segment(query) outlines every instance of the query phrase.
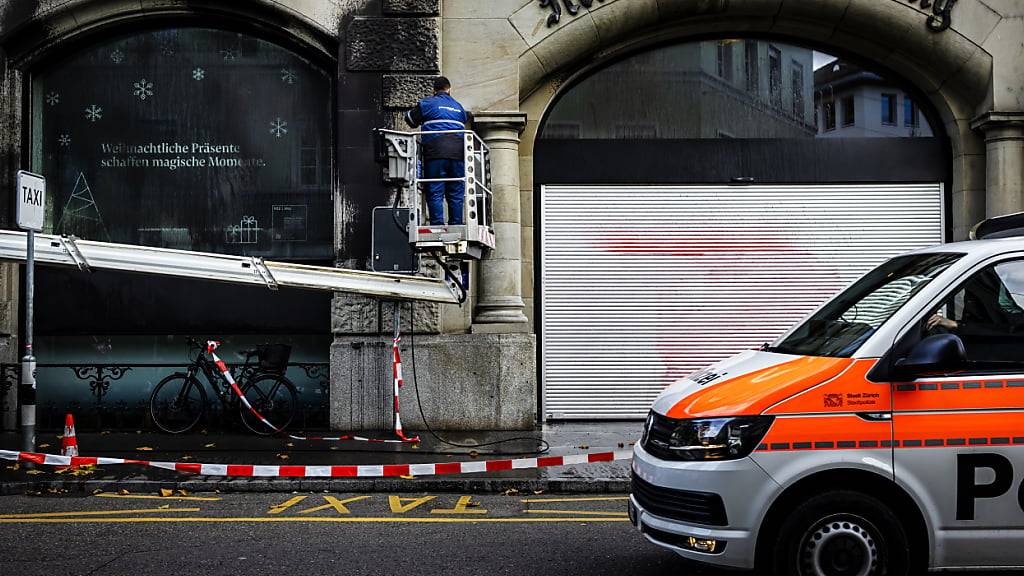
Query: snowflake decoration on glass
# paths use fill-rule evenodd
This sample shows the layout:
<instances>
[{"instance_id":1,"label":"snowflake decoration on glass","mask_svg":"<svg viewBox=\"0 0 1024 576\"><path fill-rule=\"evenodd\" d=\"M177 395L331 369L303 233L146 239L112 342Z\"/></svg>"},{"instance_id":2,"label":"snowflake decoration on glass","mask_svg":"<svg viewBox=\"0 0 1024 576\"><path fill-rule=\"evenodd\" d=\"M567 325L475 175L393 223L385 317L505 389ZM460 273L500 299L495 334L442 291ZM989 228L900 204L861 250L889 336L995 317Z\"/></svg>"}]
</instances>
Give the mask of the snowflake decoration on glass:
<instances>
[{"instance_id":1,"label":"snowflake decoration on glass","mask_svg":"<svg viewBox=\"0 0 1024 576\"><path fill-rule=\"evenodd\" d=\"M239 55L239 50L236 48L226 48L219 51L225 61L231 61L236 59Z\"/></svg>"},{"instance_id":2,"label":"snowflake decoration on glass","mask_svg":"<svg viewBox=\"0 0 1024 576\"><path fill-rule=\"evenodd\" d=\"M103 109L96 104L92 104L87 108L85 110L85 118L91 122L95 122L102 119Z\"/></svg>"},{"instance_id":3,"label":"snowflake decoration on glass","mask_svg":"<svg viewBox=\"0 0 1024 576\"><path fill-rule=\"evenodd\" d=\"M280 138L288 132L287 128L287 122L283 121L280 117L276 117L274 121L270 122L271 127L272 128L268 131L276 137Z\"/></svg>"},{"instance_id":4,"label":"snowflake decoration on glass","mask_svg":"<svg viewBox=\"0 0 1024 576\"><path fill-rule=\"evenodd\" d=\"M205 78L206 72L203 68L199 67L195 67L192 72L192 76L196 81L200 81Z\"/></svg>"},{"instance_id":5,"label":"snowflake decoration on glass","mask_svg":"<svg viewBox=\"0 0 1024 576\"><path fill-rule=\"evenodd\" d=\"M297 81L297 75L294 70L289 68L281 69L280 77L282 81L287 84L292 85Z\"/></svg>"},{"instance_id":6,"label":"snowflake decoration on glass","mask_svg":"<svg viewBox=\"0 0 1024 576\"><path fill-rule=\"evenodd\" d=\"M65 147L69 147L71 142L71 138L67 133L59 135L61 136L58 139L60 146Z\"/></svg>"},{"instance_id":7,"label":"snowflake decoration on glass","mask_svg":"<svg viewBox=\"0 0 1024 576\"><path fill-rule=\"evenodd\" d=\"M50 91L45 97L46 103L51 106L54 106L60 102L60 94L54 91Z\"/></svg>"},{"instance_id":8,"label":"snowflake decoration on glass","mask_svg":"<svg viewBox=\"0 0 1024 576\"><path fill-rule=\"evenodd\" d=\"M134 83L134 95L140 98L140 100L144 100L149 97L153 96L153 83L143 78L139 81Z\"/></svg>"},{"instance_id":9,"label":"snowflake decoration on glass","mask_svg":"<svg viewBox=\"0 0 1024 576\"><path fill-rule=\"evenodd\" d=\"M124 60L125 56L123 52L118 49L116 49L110 53L110 60L116 64L120 64Z\"/></svg>"}]
</instances>

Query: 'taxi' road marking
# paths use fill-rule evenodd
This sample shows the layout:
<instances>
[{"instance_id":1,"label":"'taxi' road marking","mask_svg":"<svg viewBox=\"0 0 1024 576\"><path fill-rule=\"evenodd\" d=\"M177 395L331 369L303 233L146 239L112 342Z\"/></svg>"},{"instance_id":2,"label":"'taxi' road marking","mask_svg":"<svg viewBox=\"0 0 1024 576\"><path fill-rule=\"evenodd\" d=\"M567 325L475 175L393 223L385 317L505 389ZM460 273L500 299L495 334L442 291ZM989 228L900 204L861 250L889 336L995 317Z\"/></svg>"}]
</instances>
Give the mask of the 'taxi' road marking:
<instances>
[{"instance_id":1,"label":"'taxi' road marking","mask_svg":"<svg viewBox=\"0 0 1024 576\"><path fill-rule=\"evenodd\" d=\"M267 513L270 514L279 514L284 511L307 498L307 496L303 495L298 495L300 496L295 496L284 502L280 504L274 506L270 508Z\"/></svg>"},{"instance_id":2,"label":"'taxi' road marking","mask_svg":"<svg viewBox=\"0 0 1024 576\"><path fill-rule=\"evenodd\" d=\"M469 509L470 506L479 506L478 502L473 504L471 496L461 496L455 506L450 509L435 509L431 510L431 514L487 514L487 509L475 508Z\"/></svg>"},{"instance_id":3,"label":"'taxi' road marking","mask_svg":"<svg viewBox=\"0 0 1024 576\"><path fill-rule=\"evenodd\" d=\"M340 514L352 514L345 506L345 504L362 500L369 499L369 495L351 497L343 500L339 500L333 496L325 495L324 498L327 502L327 504L299 511L300 514L308 514L332 508Z\"/></svg>"}]
</instances>

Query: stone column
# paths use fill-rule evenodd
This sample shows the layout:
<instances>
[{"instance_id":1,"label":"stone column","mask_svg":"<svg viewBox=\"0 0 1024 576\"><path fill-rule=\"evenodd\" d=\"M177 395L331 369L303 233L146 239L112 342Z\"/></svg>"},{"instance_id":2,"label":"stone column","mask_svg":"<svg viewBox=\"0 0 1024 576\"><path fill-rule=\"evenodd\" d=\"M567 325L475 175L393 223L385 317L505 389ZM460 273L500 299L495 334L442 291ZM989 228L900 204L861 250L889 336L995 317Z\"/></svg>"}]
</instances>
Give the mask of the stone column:
<instances>
[{"instance_id":1,"label":"stone column","mask_svg":"<svg viewBox=\"0 0 1024 576\"><path fill-rule=\"evenodd\" d=\"M473 128L490 148L493 200L492 210L497 247L479 263L477 299L473 322L473 332L527 332L529 328L522 297L520 184L519 177L519 137L526 125L526 114L519 112L483 112L474 115Z\"/></svg>"},{"instance_id":2,"label":"stone column","mask_svg":"<svg viewBox=\"0 0 1024 576\"><path fill-rule=\"evenodd\" d=\"M1024 112L989 112L972 121L972 128L984 131L986 140L986 215L991 217L1024 211Z\"/></svg>"}]
</instances>

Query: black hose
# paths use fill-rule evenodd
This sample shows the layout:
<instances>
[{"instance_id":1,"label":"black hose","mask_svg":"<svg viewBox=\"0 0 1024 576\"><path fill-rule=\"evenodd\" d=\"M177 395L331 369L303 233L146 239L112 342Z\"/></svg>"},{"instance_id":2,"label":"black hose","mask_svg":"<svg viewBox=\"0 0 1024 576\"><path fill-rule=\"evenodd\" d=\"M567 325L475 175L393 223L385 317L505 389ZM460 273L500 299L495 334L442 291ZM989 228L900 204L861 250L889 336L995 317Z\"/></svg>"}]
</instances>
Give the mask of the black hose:
<instances>
[{"instance_id":1,"label":"black hose","mask_svg":"<svg viewBox=\"0 0 1024 576\"><path fill-rule=\"evenodd\" d=\"M491 451L477 454L496 455L541 455L547 453L550 449L550 445L546 440L522 436L473 445L456 443L441 437L431 427L424 413L418 387L416 364L415 344L414 309L415 303L410 301L410 324L409 331L410 335L411 365L411 373L418 409L425 428L430 435L441 443L455 447L472 449L523 440L540 442L541 446L534 451L508 452Z\"/></svg>"}]
</instances>

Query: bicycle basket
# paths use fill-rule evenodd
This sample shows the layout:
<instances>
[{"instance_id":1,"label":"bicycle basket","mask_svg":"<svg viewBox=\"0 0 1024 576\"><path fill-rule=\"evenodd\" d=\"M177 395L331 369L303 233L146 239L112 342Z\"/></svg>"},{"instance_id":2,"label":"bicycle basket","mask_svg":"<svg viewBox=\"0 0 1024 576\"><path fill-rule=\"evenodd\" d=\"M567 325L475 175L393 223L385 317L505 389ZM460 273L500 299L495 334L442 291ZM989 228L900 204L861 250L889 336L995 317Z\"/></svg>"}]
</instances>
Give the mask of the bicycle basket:
<instances>
[{"instance_id":1,"label":"bicycle basket","mask_svg":"<svg viewBox=\"0 0 1024 576\"><path fill-rule=\"evenodd\" d=\"M260 370L279 374L283 374L286 370L290 358L291 346L283 344L268 344L259 346L257 349Z\"/></svg>"}]
</instances>

